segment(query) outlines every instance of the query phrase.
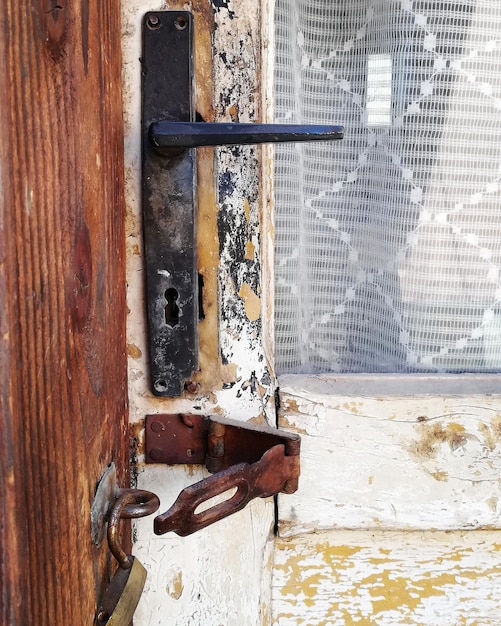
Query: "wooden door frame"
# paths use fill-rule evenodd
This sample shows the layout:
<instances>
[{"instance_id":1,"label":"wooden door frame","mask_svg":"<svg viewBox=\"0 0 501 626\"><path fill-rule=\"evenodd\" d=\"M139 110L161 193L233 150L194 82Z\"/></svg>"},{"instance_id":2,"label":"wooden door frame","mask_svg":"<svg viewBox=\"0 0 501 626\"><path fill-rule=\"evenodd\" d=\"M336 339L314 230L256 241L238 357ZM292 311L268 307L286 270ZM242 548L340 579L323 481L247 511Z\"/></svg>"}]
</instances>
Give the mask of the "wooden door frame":
<instances>
[{"instance_id":1,"label":"wooden door frame","mask_svg":"<svg viewBox=\"0 0 501 626\"><path fill-rule=\"evenodd\" d=\"M125 300L123 135L121 90L120 7L118 0L73 3L33 0L27 4L6 0L0 14L0 340L0 582L2 589L0 616L1 624L89 624L93 619L97 601L112 568L105 542L99 549L91 543L90 507L98 477L110 461L116 462L121 483L128 483L127 400L125 332Z\"/></svg>"}]
</instances>

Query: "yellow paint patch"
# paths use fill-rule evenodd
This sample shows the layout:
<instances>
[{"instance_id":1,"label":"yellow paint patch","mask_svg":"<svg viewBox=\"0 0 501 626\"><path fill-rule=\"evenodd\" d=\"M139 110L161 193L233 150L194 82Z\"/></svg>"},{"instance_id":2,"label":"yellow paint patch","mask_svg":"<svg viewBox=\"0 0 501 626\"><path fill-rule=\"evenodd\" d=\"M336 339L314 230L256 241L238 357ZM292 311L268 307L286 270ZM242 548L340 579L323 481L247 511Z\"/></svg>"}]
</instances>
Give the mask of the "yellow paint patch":
<instances>
[{"instance_id":1,"label":"yellow paint patch","mask_svg":"<svg viewBox=\"0 0 501 626\"><path fill-rule=\"evenodd\" d=\"M249 224L250 222L250 204L248 199L246 197L244 200L244 210L246 219Z\"/></svg>"},{"instance_id":2,"label":"yellow paint patch","mask_svg":"<svg viewBox=\"0 0 501 626\"><path fill-rule=\"evenodd\" d=\"M138 347L134 344L127 344L127 352L129 357L136 359L140 358L142 356L142 352L139 347Z\"/></svg>"},{"instance_id":3,"label":"yellow paint patch","mask_svg":"<svg viewBox=\"0 0 501 626\"><path fill-rule=\"evenodd\" d=\"M352 401L351 403L346 402L342 405L345 410L354 414L358 414L359 413L359 409L356 402Z\"/></svg>"},{"instance_id":4,"label":"yellow paint patch","mask_svg":"<svg viewBox=\"0 0 501 626\"><path fill-rule=\"evenodd\" d=\"M228 384L233 383L237 381L237 365L232 363L222 366L221 367L221 376L223 384Z\"/></svg>"},{"instance_id":5,"label":"yellow paint patch","mask_svg":"<svg viewBox=\"0 0 501 626\"><path fill-rule=\"evenodd\" d=\"M260 318L261 310L261 306L260 299L252 289L248 283L243 283L239 291L239 296L243 299L244 303L245 310L247 318L251 321L255 321Z\"/></svg>"},{"instance_id":6,"label":"yellow paint patch","mask_svg":"<svg viewBox=\"0 0 501 626\"><path fill-rule=\"evenodd\" d=\"M478 425L478 431L482 434L485 445L491 450L494 450L496 446L501 440L501 420L497 415L494 419L492 419L490 424L487 424L481 421Z\"/></svg>"},{"instance_id":7,"label":"yellow paint patch","mask_svg":"<svg viewBox=\"0 0 501 626\"><path fill-rule=\"evenodd\" d=\"M319 541L310 535L291 539L277 539L273 591L275 626L300 623L320 625L345 624L372 624L380 626L398 623L419 626L474 624L471 620L472 615L482 615L482 624L493 626L499 623L497 604L493 602L501 575L498 565L494 533L383 533L346 531L323 534L329 541ZM458 599L445 614L444 606L450 596ZM356 545L350 545L350 539L357 541ZM343 539L348 543L340 545Z\"/></svg>"},{"instance_id":8,"label":"yellow paint patch","mask_svg":"<svg viewBox=\"0 0 501 626\"><path fill-rule=\"evenodd\" d=\"M297 401L291 398L287 398L282 401L284 402L283 403L284 411L289 412L296 413L300 413L299 407Z\"/></svg>"},{"instance_id":9,"label":"yellow paint patch","mask_svg":"<svg viewBox=\"0 0 501 626\"><path fill-rule=\"evenodd\" d=\"M178 570L173 577L169 582L167 586L167 592L169 596L176 600L178 600L182 595L184 588L182 577L182 571Z\"/></svg>"},{"instance_id":10,"label":"yellow paint patch","mask_svg":"<svg viewBox=\"0 0 501 626\"><path fill-rule=\"evenodd\" d=\"M255 251L255 247L253 243L251 241L247 241L246 245L246 249L244 258L247 260L252 260L254 259Z\"/></svg>"},{"instance_id":11,"label":"yellow paint patch","mask_svg":"<svg viewBox=\"0 0 501 626\"><path fill-rule=\"evenodd\" d=\"M379 573L368 577L360 581L360 585L367 589L372 599L373 614L389 611L395 608L404 606L412 611L416 609L421 603L423 598L446 595L446 591L441 586L446 585L452 585L456 583L456 577L450 574L445 573L438 576L414 581L404 577L396 577L390 568L391 559L388 559L388 569L384 569Z\"/></svg>"},{"instance_id":12,"label":"yellow paint patch","mask_svg":"<svg viewBox=\"0 0 501 626\"><path fill-rule=\"evenodd\" d=\"M492 511L496 511L497 509L498 502L498 498L494 496L486 500L489 507Z\"/></svg>"},{"instance_id":13,"label":"yellow paint patch","mask_svg":"<svg viewBox=\"0 0 501 626\"><path fill-rule=\"evenodd\" d=\"M444 471L435 471L437 472L432 472L431 475L435 480L445 482L448 480L448 473Z\"/></svg>"},{"instance_id":14,"label":"yellow paint patch","mask_svg":"<svg viewBox=\"0 0 501 626\"><path fill-rule=\"evenodd\" d=\"M230 115L232 122L237 123L239 118L238 109L237 105L232 104L228 109L228 114Z\"/></svg>"},{"instance_id":15,"label":"yellow paint patch","mask_svg":"<svg viewBox=\"0 0 501 626\"><path fill-rule=\"evenodd\" d=\"M279 412L279 428L286 428L292 430L297 433L306 435L309 432L305 428L301 428L297 426L294 422L289 421L287 415L285 415L281 409Z\"/></svg>"}]
</instances>

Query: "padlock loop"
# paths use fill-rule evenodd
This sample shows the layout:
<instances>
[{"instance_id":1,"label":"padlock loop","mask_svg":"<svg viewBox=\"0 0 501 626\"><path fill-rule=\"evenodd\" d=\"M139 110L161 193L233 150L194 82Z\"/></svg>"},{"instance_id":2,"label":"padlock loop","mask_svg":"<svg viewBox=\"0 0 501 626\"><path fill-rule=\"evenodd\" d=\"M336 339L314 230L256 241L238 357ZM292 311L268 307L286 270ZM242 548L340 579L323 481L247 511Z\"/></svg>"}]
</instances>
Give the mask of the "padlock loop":
<instances>
[{"instance_id":1,"label":"padlock loop","mask_svg":"<svg viewBox=\"0 0 501 626\"><path fill-rule=\"evenodd\" d=\"M118 527L120 519L126 519L142 517L152 514L158 509L160 504L158 496L151 492L145 490L131 489L120 489L117 497L109 513L107 534L109 547L122 569L129 569L132 564L132 560L121 547L118 537Z\"/></svg>"},{"instance_id":2,"label":"padlock loop","mask_svg":"<svg viewBox=\"0 0 501 626\"><path fill-rule=\"evenodd\" d=\"M120 544L118 536L118 528L120 520L122 516L122 511L127 505L135 503L136 499L134 493L130 492L123 492L116 500L109 513L108 526L107 533L109 548L113 555L116 559L122 569L130 569L133 562L123 549Z\"/></svg>"},{"instance_id":3,"label":"padlock loop","mask_svg":"<svg viewBox=\"0 0 501 626\"><path fill-rule=\"evenodd\" d=\"M132 519L144 517L153 514L158 510L160 503L158 496L150 491L135 489L120 489L115 497L119 498L126 494L131 494L134 496L134 500L123 507L120 516L121 519Z\"/></svg>"}]
</instances>

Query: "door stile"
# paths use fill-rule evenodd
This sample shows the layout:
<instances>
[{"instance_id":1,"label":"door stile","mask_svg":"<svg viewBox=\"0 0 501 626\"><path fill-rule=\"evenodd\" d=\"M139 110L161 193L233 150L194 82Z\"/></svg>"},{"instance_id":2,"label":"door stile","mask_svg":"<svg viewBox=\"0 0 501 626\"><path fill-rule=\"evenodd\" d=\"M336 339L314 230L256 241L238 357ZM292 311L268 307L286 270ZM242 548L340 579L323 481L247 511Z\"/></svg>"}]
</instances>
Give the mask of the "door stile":
<instances>
[{"instance_id":1,"label":"door stile","mask_svg":"<svg viewBox=\"0 0 501 626\"><path fill-rule=\"evenodd\" d=\"M93 618L97 601L108 576L107 546L93 547L90 531L90 507L97 479L112 459L118 467L122 484L127 482L128 444L126 439L127 401L126 396L123 168L119 2L110 1L94 6L84 1L81 5L30 3L29 7L8 1L0 17L1 78L0 133L2 184L0 218L0 342L0 414L3 487L0 491L2 574L2 624L88 624Z\"/></svg>"}]
</instances>

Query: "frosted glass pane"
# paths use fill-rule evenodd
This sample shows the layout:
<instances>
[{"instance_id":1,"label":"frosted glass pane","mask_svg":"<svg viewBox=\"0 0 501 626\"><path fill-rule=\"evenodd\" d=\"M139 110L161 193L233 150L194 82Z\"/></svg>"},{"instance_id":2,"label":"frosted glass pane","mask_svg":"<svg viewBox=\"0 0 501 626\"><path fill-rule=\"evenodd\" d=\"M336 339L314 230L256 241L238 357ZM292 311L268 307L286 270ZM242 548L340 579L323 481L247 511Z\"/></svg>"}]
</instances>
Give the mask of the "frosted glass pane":
<instances>
[{"instance_id":1,"label":"frosted glass pane","mask_svg":"<svg viewBox=\"0 0 501 626\"><path fill-rule=\"evenodd\" d=\"M279 145L275 151L275 266L276 362L278 372L470 372L501 371L501 4L496 0L461 2L366 0L277 0L275 19L275 121L344 124L345 139L334 143Z\"/></svg>"}]
</instances>

